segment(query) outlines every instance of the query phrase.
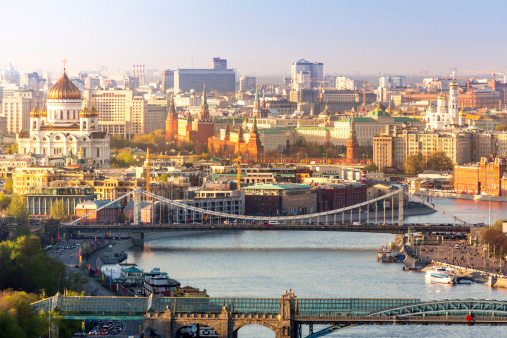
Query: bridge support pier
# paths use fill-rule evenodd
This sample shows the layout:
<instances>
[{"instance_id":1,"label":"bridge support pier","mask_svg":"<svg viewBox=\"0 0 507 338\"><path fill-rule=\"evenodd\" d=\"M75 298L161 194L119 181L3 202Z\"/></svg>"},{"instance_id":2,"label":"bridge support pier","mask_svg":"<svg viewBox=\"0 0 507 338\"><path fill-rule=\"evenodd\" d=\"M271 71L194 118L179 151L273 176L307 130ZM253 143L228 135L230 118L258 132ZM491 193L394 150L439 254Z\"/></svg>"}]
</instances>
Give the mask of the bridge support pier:
<instances>
[{"instance_id":1,"label":"bridge support pier","mask_svg":"<svg viewBox=\"0 0 507 338\"><path fill-rule=\"evenodd\" d=\"M132 234L131 232L132 239L134 243L134 245L139 246L144 246L144 233L142 232L133 232Z\"/></svg>"}]
</instances>

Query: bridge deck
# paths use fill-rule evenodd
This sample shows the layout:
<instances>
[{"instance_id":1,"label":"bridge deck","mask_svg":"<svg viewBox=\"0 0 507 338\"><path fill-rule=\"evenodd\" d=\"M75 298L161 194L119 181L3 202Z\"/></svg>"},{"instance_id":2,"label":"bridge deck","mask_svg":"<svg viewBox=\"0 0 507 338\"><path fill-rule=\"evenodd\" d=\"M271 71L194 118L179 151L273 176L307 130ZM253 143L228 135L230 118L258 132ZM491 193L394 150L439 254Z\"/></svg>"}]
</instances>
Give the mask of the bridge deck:
<instances>
[{"instance_id":1,"label":"bridge deck","mask_svg":"<svg viewBox=\"0 0 507 338\"><path fill-rule=\"evenodd\" d=\"M313 224L312 225L291 223L287 224L271 224L268 226L264 224L237 223L233 224L226 224L222 223L216 224L190 224L177 224L131 225L84 224L67 225L67 230L73 230L116 231L120 230L132 232L156 232L179 231L224 231L243 230L266 231L274 230L277 231L326 231L349 232L369 232L399 234L403 234L408 232L409 226L405 225L370 225L366 224L358 225L347 225L329 223ZM438 225L415 225L409 227L412 231L425 233L434 232L470 232L470 226L462 225L458 226Z\"/></svg>"}]
</instances>

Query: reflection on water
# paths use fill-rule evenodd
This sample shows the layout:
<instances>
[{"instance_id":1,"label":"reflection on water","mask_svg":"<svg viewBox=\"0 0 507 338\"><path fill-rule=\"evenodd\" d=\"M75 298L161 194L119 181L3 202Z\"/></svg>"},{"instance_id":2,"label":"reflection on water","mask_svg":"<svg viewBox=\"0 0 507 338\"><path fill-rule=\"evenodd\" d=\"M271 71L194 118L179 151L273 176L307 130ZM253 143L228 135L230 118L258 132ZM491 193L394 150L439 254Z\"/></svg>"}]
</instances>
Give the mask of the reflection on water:
<instances>
[{"instance_id":1,"label":"reflection on water","mask_svg":"<svg viewBox=\"0 0 507 338\"><path fill-rule=\"evenodd\" d=\"M274 232L236 231L192 234L188 236L160 239L146 243L145 248L134 248L128 251L128 262L137 264L146 271L158 266L183 284L206 289L211 297L280 297L284 290L291 288L298 297L344 297L375 298L384 297L432 299L477 298L507 300L507 290L493 289L480 284L450 286L425 282L424 273L402 271L402 264L383 264L376 261L376 250L394 239L394 235L359 233L305 232L278 231ZM383 326L364 326L341 331L327 337L426 337L431 336L472 337L480 334L490 336L507 336L507 329L499 327ZM464 217L470 217L473 222L481 222L485 214L487 220L489 203L469 201L442 200L434 198L433 203L437 202L450 213L457 212ZM249 326L239 330L239 337L275 337L254 326ZM496 218L507 217L507 211L502 210L505 203L491 202L491 209ZM408 222L441 221L436 214L406 218Z\"/></svg>"}]
</instances>

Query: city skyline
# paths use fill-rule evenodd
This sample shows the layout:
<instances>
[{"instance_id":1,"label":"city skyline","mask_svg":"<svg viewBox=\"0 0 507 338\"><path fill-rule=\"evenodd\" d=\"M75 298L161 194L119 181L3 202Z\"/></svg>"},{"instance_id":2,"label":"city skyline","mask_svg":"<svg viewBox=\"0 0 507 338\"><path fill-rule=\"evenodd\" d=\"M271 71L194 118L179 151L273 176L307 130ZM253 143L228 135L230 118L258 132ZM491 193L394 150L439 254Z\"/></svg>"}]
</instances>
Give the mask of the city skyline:
<instances>
[{"instance_id":1,"label":"city skyline","mask_svg":"<svg viewBox=\"0 0 507 338\"><path fill-rule=\"evenodd\" d=\"M493 18L507 6L503 2L472 9L467 1L427 2L425 6L393 0L387 4L368 1L359 6L355 3L323 1L313 5L300 1L240 3L225 1L216 1L212 3L154 2L150 6L138 7L135 2L109 3L92 2L71 4L61 1L47 3L29 1L21 3L10 2L2 6L6 13L23 13L22 25L18 15L7 15L0 24L1 30L12 32L2 36L4 52L0 57L2 68L10 62L19 69L43 69L49 71L62 70L62 58L69 60L68 70L86 70L101 65L113 70L131 70L133 64L145 64L147 69L211 68L211 58L219 56L228 60L230 68L237 69L238 74L275 75L290 74L290 63L302 59L324 63L324 74L359 71L363 74L389 73L412 74L427 70L431 74L448 74L451 66L471 70L488 71L493 68L504 72L506 61L502 56L506 48L496 43L501 40L502 22Z\"/></svg>"}]
</instances>

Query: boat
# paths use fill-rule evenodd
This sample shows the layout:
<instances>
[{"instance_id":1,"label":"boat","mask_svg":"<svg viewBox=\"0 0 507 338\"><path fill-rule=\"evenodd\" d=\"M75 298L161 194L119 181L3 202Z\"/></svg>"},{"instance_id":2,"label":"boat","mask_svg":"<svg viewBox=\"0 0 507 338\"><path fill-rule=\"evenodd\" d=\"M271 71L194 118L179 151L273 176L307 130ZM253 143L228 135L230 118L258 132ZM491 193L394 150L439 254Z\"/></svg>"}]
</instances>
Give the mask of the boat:
<instances>
[{"instance_id":1,"label":"boat","mask_svg":"<svg viewBox=\"0 0 507 338\"><path fill-rule=\"evenodd\" d=\"M384 248L378 250L377 253L377 261L385 263L386 262L402 262L405 258L403 254L397 253L393 254L389 248L385 247L382 247Z\"/></svg>"},{"instance_id":2,"label":"boat","mask_svg":"<svg viewBox=\"0 0 507 338\"><path fill-rule=\"evenodd\" d=\"M456 282L456 277L453 273L454 269L450 269L441 267L430 267L427 271L425 276L425 280L430 282L446 284L455 284Z\"/></svg>"}]
</instances>

